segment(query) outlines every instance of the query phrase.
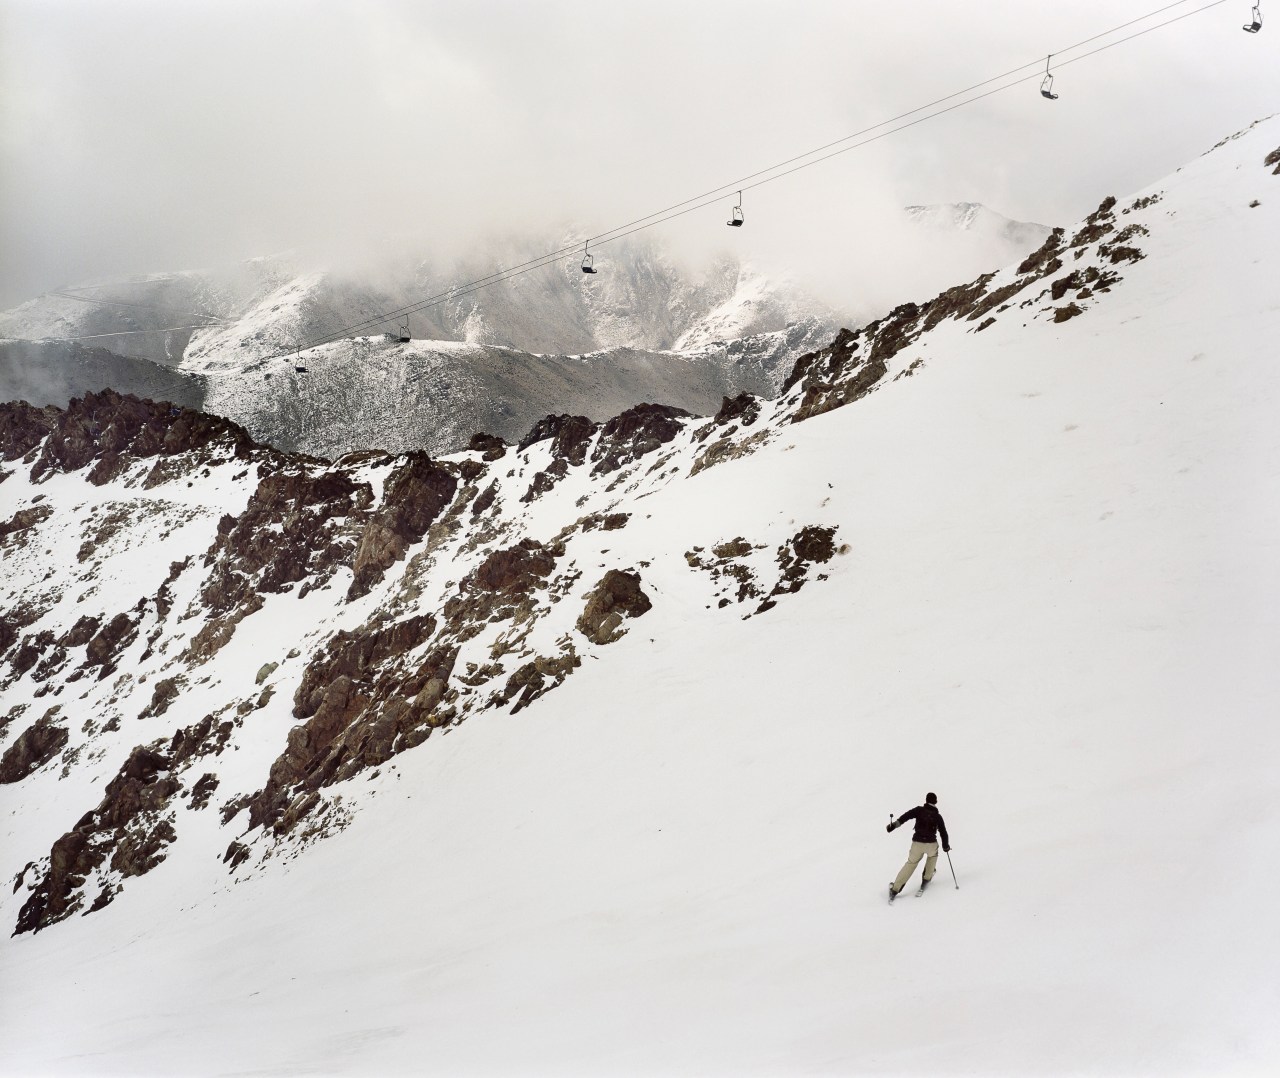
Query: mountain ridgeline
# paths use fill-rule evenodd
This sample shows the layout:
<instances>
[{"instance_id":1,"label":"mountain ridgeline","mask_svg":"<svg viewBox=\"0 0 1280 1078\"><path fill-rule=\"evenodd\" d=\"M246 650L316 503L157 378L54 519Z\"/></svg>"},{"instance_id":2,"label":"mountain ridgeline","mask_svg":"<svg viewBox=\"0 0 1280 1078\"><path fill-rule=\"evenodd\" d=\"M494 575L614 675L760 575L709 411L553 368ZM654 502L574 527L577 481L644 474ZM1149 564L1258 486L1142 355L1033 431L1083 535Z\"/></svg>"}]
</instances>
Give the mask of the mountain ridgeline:
<instances>
[{"instance_id":1,"label":"mountain ridgeline","mask_svg":"<svg viewBox=\"0 0 1280 1078\"><path fill-rule=\"evenodd\" d=\"M242 424L255 438L280 448L333 458L358 449L457 451L480 428L515 442L543 414L568 411L600 421L643 401L659 401L699 414L712 414L726 395L775 396L796 358L823 345L841 324L857 325L849 314L832 311L789 280L771 277L726 255L693 269L654 244L631 240L608 247L601 274L581 274L576 256L473 292L461 286L538 254L533 244L507 244L445 270L425 264L358 277L305 271L285 258L256 259L226 269L117 280L54 291L0 315L0 399L64 405L74 396L107 388L221 414ZM918 261L944 283L1021 257L1040 243L1049 230L1008 220L981 206L911 208L928 256ZM418 305L424 297L437 297L428 307L386 320L384 313Z\"/></svg>"}]
</instances>

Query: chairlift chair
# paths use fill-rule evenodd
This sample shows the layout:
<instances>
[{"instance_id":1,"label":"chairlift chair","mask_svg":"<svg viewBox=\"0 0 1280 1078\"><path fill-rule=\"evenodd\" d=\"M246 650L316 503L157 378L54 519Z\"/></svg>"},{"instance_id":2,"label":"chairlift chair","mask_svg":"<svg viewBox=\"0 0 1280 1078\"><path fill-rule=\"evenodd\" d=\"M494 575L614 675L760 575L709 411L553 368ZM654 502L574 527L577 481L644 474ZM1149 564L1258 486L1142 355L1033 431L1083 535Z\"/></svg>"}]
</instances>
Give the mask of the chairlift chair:
<instances>
[{"instance_id":1,"label":"chairlift chair","mask_svg":"<svg viewBox=\"0 0 1280 1078\"><path fill-rule=\"evenodd\" d=\"M744 218L741 206L742 196L741 190L738 193L738 205L731 208L731 219L726 222L730 227L741 227L744 223Z\"/></svg>"},{"instance_id":2,"label":"chairlift chair","mask_svg":"<svg viewBox=\"0 0 1280 1078\"><path fill-rule=\"evenodd\" d=\"M307 366L300 364L295 364L294 369L296 373L307 373Z\"/></svg>"},{"instance_id":3,"label":"chairlift chair","mask_svg":"<svg viewBox=\"0 0 1280 1078\"><path fill-rule=\"evenodd\" d=\"M593 265L593 256L587 252L589 241L584 242L584 256L581 263L581 269L583 273L588 273L593 274L597 272Z\"/></svg>"},{"instance_id":4,"label":"chairlift chair","mask_svg":"<svg viewBox=\"0 0 1280 1078\"><path fill-rule=\"evenodd\" d=\"M1049 100L1057 100L1059 95L1053 92L1053 84L1054 76L1050 73L1049 68L1052 54L1050 54L1046 61L1046 73L1041 83L1040 92L1043 97Z\"/></svg>"},{"instance_id":5,"label":"chairlift chair","mask_svg":"<svg viewBox=\"0 0 1280 1078\"><path fill-rule=\"evenodd\" d=\"M405 324L399 327L398 340L401 343L407 343L411 341L409 322L406 320Z\"/></svg>"},{"instance_id":6,"label":"chairlift chair","mask_svg":"<svg viewBox=\"0 0 1280 1078\"><path fill-rule=\"evenodd\" d=\"M1246 32L1255 33L1259 32L1262 26L1262 17L1260 1L1252 7L1252 20L1249 25L1245 25L1241 28Z\"/></svg>"}]
</instances>

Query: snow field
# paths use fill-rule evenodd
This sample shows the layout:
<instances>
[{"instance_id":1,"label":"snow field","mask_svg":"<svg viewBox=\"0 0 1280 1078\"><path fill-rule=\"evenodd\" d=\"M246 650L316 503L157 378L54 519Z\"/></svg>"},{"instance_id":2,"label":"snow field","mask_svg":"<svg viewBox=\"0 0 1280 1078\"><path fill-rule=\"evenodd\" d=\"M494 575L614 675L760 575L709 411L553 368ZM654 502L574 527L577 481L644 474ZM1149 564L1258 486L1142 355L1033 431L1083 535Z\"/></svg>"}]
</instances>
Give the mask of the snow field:
<instances>
[{"instance_id":1,"label":"snow field","mask_svg":"<svg viewBox=\"0 0 1280 1078\"><path fill-rule=\"evenodd\" d=\"M1274 844L1280 577L1280 374L1272 360L1280 322L1274 289L1280 198L1241 199L1272 180L1253 162L1276 142L1274 123L1195 163L1163 185L1145 261L1124 268L1124 283L1066 324L1005 318L978 336L947 323L896 361L925 356L924 368L853 405L786 429L764 450L630 502L628 527L598 537L604 563L640 570L655 607L554 692L518 715L484 714L346 786L366 790L355 825L297 858L232 886L214 860L230 837L205 813L208 835L183 836L168 861L108 909L2 945L4 1038L0 1068L17 1073L795 1074L800 1073L1269 1073L1279 1046ZM739 535L774 546L806 524L839 524L830 576L745 622L742 608L712 609L680 553ZM882 825L935 789L952 834L958 891L945 865L924 898L883 901L910 839ZM550 526L569 480L528 514ZM214 661L250 670L249 637Z\"/></svg>"}]
</instances>

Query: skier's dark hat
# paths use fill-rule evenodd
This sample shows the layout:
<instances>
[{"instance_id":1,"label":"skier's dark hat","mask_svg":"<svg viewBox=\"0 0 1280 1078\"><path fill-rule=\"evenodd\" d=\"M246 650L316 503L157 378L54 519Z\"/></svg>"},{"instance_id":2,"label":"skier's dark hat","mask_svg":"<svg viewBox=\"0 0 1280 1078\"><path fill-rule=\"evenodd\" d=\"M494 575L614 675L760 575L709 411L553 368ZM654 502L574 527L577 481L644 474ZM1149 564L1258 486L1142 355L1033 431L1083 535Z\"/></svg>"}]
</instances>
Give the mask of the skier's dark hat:
<instances>
[{"instance_id":1,"label":"skier's dark hat","mask_svg":"<svg viewBox=\"0 0 1280 1078\"><path fill-rule=\"evenodd\" d=\"M926 796L926 803L930 805L936 805L937 801L937 796L934 792L929 792Z\"/></svg>"}]
</instances>

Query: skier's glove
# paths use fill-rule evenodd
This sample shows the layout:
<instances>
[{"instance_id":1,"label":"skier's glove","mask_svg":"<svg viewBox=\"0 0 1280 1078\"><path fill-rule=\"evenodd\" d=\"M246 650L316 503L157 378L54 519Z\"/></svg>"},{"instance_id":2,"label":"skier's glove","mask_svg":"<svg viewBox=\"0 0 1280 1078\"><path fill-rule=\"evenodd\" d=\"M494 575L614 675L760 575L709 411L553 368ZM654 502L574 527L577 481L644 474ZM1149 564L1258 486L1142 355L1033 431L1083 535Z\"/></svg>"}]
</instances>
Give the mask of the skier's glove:
<instances>
[{"instance_id":1,"label":"skier's glove","mask_svg":"<svg viewBox=\"0 0 1280 1078\"><path fill-rule=\"evenodd\" d=\"M951 849L949 845L944 845L943 847L943 851L944 853L948 853L952 850Z\"/></svg>"},{"instance_id":2,"label":"skier's glove","mask_svg":"<svg viewBox=\"0 0 1280 1078\"><path fill-rule=\"evenodd\" d=\"M887 825L886 830L889 834L899 825L895 822Z\"/></svg>"}]
</instances>

